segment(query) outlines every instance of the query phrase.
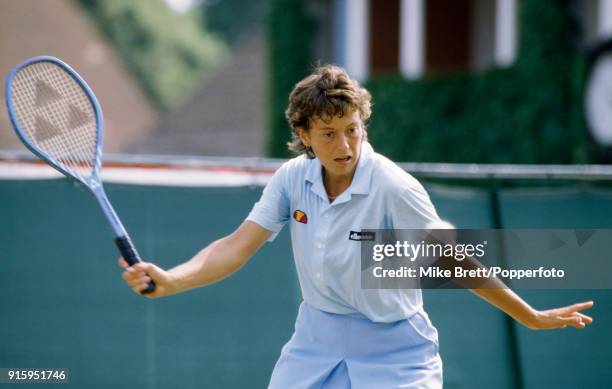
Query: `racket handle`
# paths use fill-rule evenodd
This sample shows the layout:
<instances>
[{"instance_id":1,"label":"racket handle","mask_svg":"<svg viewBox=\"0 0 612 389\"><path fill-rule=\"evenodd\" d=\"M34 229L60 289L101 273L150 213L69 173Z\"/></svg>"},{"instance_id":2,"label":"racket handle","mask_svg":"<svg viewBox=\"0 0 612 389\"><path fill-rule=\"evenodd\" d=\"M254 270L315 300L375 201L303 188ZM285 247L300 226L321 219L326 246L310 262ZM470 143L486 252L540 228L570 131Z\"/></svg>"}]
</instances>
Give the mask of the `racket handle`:
<instances>
[{"instance_id":1,"label":"racket handle","mask_svg":"<svg viewBox=\"0 0 612 389\"><path fill-rule=\"evenodd\" d=\"M123 257L130 266L132 266L141 261L140 257L129 237L130 236L125 235L114 239L115 243ZM156 287L154 281L150 281L146 289L140 292L144 294L152 293Z\"/></svg>"}]
</instances>

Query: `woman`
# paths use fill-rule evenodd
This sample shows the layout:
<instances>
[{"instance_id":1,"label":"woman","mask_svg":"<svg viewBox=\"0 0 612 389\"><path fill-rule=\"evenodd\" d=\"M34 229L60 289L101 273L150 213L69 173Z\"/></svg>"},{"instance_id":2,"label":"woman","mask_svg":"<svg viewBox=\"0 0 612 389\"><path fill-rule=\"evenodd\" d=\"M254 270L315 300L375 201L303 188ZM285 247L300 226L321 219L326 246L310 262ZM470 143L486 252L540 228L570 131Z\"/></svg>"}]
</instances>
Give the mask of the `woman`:
<instances>
[{"instance_id":1,"label":"woman","mask_svg":"<svg viewBox=\"0 0 612 389\"><path fill-rule=\"evenodd\" d=\"M423 309L421 293L418 289L373 290L361 288L360 238L362 229L422 229L439 218L427 194L418 181L387 159L376 153L368 143L365 125L371 114L371 95L340 68L333 66L322 66L296 85L290 96L286 116L294 131L290 149L301 155L285 163L274 175L245 221L232 234L212 243L187 262L167 271L147 262L130 267L120 258L120 266L126 269L122 276L137 294L153 279L157 285L156 292L145 296L154 298L171 295L219 281L241 268L267 240L272 241L285 224L290 223L293 252L304 301L300 307L293 336L283 349L271 377L269 388L388 388L409 387L442 388L442 364L438 351L437 333ZM480 289L473 292L529 328L537 329L571 327L582 328L593 321L578 311L592 306L591 302L545 311L536 311L508 289Z\"/></svg>"}]
</instances>

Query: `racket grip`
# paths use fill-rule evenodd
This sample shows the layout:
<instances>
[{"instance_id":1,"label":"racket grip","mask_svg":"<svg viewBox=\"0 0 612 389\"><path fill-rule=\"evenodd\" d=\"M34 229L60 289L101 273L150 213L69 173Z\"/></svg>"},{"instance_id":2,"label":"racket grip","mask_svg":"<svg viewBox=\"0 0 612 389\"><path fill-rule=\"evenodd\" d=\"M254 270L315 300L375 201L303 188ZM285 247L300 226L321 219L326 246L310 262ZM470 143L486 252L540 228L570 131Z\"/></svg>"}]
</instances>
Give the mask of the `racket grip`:
<instances>
[{"instance_id":1,"label":"racket grip","mask_svg":"<svg viewBox=\"0 0 612 389\"><path fill-rule=\"evenodd\" d=\"M141 261L140 257L128 235L120 237L114 239L115 243L123 257L130 266L132 266ZM141 293L144 294L152 293L156 287L154 281L150 281L146 289L142 290Z\"/></svg>"}]
</instances>

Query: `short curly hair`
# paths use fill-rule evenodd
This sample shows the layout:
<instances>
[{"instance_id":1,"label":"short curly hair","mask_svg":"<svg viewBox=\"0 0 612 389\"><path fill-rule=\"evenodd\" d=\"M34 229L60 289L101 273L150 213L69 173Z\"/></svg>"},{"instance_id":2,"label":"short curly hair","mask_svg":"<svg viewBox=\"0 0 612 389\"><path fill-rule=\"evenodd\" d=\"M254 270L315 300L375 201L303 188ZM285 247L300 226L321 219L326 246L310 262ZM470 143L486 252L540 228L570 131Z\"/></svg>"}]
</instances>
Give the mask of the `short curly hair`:
<instances>
[{"instance_id":1,"label":"short curly hair","mask_svg":"<svg viewBox=\"0 0 612 389\"><path fill-rule=\"evenodd\" d=\"M360 86L359 82L351 78L343 68L333 65L325 65L316 68L313 73L297 83L289 96L289 105L285 112L285 116L292 128L292 138L288 145L289 150L297 154L306 154L308 158L316 158L311 149L303 144L297 133L298 128L308 131L312 119L317 118L327 120L337 116L343 116L349 108L358 112L365 126L371 115L371 95L366 89ZM367 133L364 126L364 139L367 139Z\"/></svg>"}]
</instances>

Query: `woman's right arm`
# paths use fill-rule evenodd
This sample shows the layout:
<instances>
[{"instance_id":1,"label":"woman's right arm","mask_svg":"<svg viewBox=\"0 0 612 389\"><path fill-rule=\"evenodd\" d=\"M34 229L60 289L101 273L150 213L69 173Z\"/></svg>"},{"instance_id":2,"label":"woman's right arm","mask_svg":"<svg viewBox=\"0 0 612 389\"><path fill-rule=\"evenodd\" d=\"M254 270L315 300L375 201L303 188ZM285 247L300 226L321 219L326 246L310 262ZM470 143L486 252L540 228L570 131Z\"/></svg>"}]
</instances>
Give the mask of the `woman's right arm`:
<instances>
[{"instance_id":1,"label":"woman's right arm","mask_svg":"<svg viewBox=\"0 0 612 389\"><path fill-rule=\"evenodd\" d=\"M130 267L121 257L118 264L125 270L122 276L134 292L138 294L147 287L148 282L152 279L156 285L156 290L152 293L143 296L154 298L167 296L214 283L227 277L241 268L263 245L272 234L272 232L247 219L233 233L210 244L188 261L169 270L163 270L152 263L142 262Z\"/></svg>"}]
</instances>

